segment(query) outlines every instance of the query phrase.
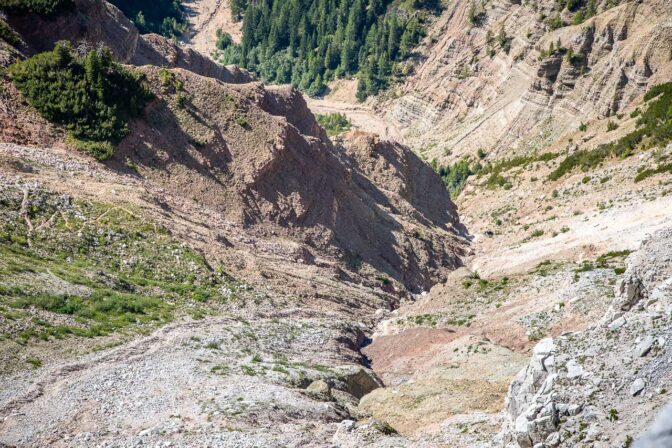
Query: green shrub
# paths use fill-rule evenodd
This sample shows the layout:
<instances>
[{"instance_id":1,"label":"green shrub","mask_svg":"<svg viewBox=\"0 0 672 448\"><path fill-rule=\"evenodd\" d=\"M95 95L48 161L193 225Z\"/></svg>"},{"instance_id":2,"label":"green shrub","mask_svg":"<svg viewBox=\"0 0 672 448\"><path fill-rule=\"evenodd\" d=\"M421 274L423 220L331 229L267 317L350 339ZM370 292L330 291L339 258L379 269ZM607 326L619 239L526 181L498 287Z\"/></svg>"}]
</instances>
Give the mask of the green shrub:
<instances>
[{"instance_id":1,"label":"green shrub","mask_svg":"<svg viewBox=\"0 0 672 448\"><path fill-rule=\"evenodd\" d=\"M92 156L98 160L101 161L109 159L114 153L114 146L108 141L96 142L98 141L86 141L75 139L74 138L69 140L75 148Z\"/></svg>"},{"instance_id":2,"label":"green shrub","mask_svg":"<svg viewBox=\"0 0 672 448\"><path fill-rule=\"evenodd\" d=\"M610 132L619 128L618 124L610 120L607 124L607 132Z\"/></svg>"},{"instance_id":3,"label":"green shrub","mask_svg":"<svg viewBox=\"0 0 672 448\"><path fill-rule=\"evenodd\" d=\"M660 164L657 168L653 169L646 169L638 173L634 179L635 183L641 182L645 179L654 175L661 174L666 172L672 174L672 162L667 164Z\"/></svg>"},{"instance_id":4,"label":"green shrub","mask_svg":"<svg viewBox=\"0 0 672 448\"><path fill-rule=\"evenodd\" d=\"M186 104L186 97L180 92L178 92L175 98L177 106L180 108L184 108Z\"/></svg>"},{"instance_id":5,"label":"green shrub","mask_svg":"<svg viewBox=\"0 0 672 448\"><path fill-rule=\"evenodd\" d=\"M486 182L486 187L492 189L498 187L502 187L508 183L508 180L498 172L493 172L490 176Z\"/></svg>"},{"instance_id":6,"label":"green shrub","mask_svg":"<svg viewBox=\"0 0 672 448\"><path fill-rule=\"evenodd\" d=\"M611 409L609 410L608 419L609 421L614 422L618 420L619 420L619 414L617 410L615 409Z\"/></svg>"},{"instance_id":7,"label":"green shrub","mask_svg":"<svg viewBox=\"0 0 672 448\"><path fill-rule=\"evenodd\" d=\"M583 12L584 11L579 11L573 16L572 20L572 24L575 25L579 25L585 21L585 16Z\"/></svg>"},{"instance_id":8,"label":"green shrub","mask_svg":"<svg viewBox=\"0 0 672 448\"><path fill-rule=\"evenodd\" d=\"M18 34L11 29L7 23L0 19L0 39L2 39L6 42L11 45L16 45L20 43L20 38Z\"/></svg>"},{"instance_id":9,"label":"green shrub","mask_svg":"<svg viewBox=\"0 0 672 448\"><path fill-rule=\"evenodd\" d=\"M324 114L317 115L317 120L320 125L326 130L329 136L337 135L342 132L348 131L352 125L351 121L343 114L339 113L330 113Z\"/></svg>"},{"instance_id":10,"label":"green shrub","mask_svg":"<svg viewBox=\"0 0 672 448\"><path fill-rule=\"evenodd\" d=\"M468 178L474 174L467 159L464 159L453 165L439 166L435 159L431 164L432 168L439 174L452 197L456 197L462 190Z\"/></svg>"},{"instance_id":11,"label":"green shrub","mask_svg":"<svg viewBox=\"0 0 672 448\"><path fill-rule=\"evenodd\" d=\"M186 32L188 28L183 6L181 0L109 0L115 5L128 17L132 19L141 33L157 33L169 37L178 36Z\"/></svg>"},{"instance_id":12,"label":"green shrub","mask_svg":"<svg viewBox=\"0 0 672 448\"><path fill-rule=\"evenodd\" d=\"M65 10L73 6L75 4L70 0L0 0L0 9L7 10L11 12L22 13L35 13L50 16Z\"/></svg>"},{"instance_id":13,"label":"green shrub","mask_svg":"<svg viewBox=\"0 0 672 448\"><path fill-rule=\"evenodd\" d=\"M555 30L560 28L566 26L559 13L552 18L546 19L545 23L551 30Z\"/></svg>"},{"instance_id":14,"label":"green shrub","mask_svg":"<svg viewBox=\"0 0 672 448\"><path fill-rule=\"evenodd\" d=\"M217 29L216 35L217 39L216 44L216 48L220 50L224 50L234 43L232 38L229 33L225 32L221 29Z\"/></svg>"},{"instance_id":15,"label":"green shrub","mask_svg":"<svg viewBox=\"0 0 672 448\"><path fill-rule=\"evenodd\" d=\"M127 123L132 118L138 116L152 95L141 79L113 62L110 50L91 51L84 57L76 56L68 43L57 43L53 51L42 53L12 65L9 70L13 82L36 110L47 120L65 126L71 137L79 141L76 146L101 159L111 156L111 147L128 133Z\"/></svg>"},{"instance_id":16,"label":"green shrub","mask_svg":"<svg viewBox=\"0 0 672 448\"><path fill-rule=\"evenodd\" d=\"M32 358L32 357L26 359L26 363L30 364L33 368L33 369L37 369L41 367L43 363L42 362L39 358Z\"/></svg>"},{"instance_id":17,"label":"green shrub","mask_svg":"<svg viewBox=\"0 0 672 448\"><path fill-rule=\"evenodd\" d=\"M373 428L385 435L393 435L398 433L397 430L390 425L386 422L376 422L373 424Z\"/></svg>"}]
</instances>

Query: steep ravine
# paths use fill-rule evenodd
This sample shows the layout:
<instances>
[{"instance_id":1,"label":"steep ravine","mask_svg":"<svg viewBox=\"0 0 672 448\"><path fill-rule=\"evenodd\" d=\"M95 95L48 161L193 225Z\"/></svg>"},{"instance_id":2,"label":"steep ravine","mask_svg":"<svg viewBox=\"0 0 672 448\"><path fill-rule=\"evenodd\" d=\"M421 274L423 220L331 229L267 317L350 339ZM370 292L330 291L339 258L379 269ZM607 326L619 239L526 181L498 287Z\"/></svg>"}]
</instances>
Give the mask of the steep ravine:
<instances>
[{"instance_id":1,"label":"steep ravine","mask_svg":"<svg viewBox=\"0 0 672 448\"><path fill-rule=\"evenodd\" d=\"M629 447L669 399L670 355L672 184L668 170L653 170L672 159L672 145L639 149L628 157L612 157L581 171L578 167L551 181L550 175L567 156L611 142L635 129L647 83L663 79L670 65L650 43L660 37L666 51L668 26L657 26L670 15L662 1L620 3L584 23L549 32L526 3L491 0L479 26L467 26L468 2L450 2L431 26L415 74L384 96L359 106L351 103L353 82L343 82L326 101L308 99L290 86L266 86L239 69L219 66L206 56L155 35L140 36L131 22L103 0L75 0L75 9L53 20L17 15L7 20L25 39L18 50L0 43L0 61L29 56L66 37L78 48L108 45L117 59L146 80L154 96L107 162L99 162L74 149L64 130L40 117L3 73L0 92L0 446L101 447L169 446L256 447L486 447L490 448ZM479 164L501 164L499 171L473 173L453 199L426 159L456 160L467 153ZM226 23L226 0L189 3L195 48L211 46L211 27ZM538 58L538 52L558 37L576 47L590 41L590 71L579 76L562 57ZM511 31L512 53L464 59L486 51L485 33L502 25ZM309 109L316 113L341 112L352 119L355 129L329 139ZM532 157L508 164L519 146ZM540 2L541 11L552 7L550 0Z\"/></svg>"}]
</instances>

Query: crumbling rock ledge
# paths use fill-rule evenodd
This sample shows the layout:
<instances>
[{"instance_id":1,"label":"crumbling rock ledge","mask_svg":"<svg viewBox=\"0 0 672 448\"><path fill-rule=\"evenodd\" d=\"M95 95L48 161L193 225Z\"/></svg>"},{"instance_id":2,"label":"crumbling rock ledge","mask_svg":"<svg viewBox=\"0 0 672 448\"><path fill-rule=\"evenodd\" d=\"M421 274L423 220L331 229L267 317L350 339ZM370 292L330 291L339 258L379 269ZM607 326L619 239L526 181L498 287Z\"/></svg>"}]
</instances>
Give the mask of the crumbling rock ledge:
<instances>
[{"instance_id":1,"label":"crumbling rock ledge","mask_svg":"<svg viewBox=\"0 0 672 448\"><path fill-rule=\"evenodd\" d=\"M672 306L672 229L665 229L644 240L640 249L629 256L627 270L615 287L615 297L603 320L581 333L566 333L557 338L541 340L535 347L529 365L522 370L511 385L506 399L505 426L494 446L533 448L587 446L599 447L628 446L637 438L643 422L652 420L668 401L665 388L672 377L672 348L669 342ZM640 447L669 446L672 409L667 408L636 446Z\"/></svg>"}]
</instances>

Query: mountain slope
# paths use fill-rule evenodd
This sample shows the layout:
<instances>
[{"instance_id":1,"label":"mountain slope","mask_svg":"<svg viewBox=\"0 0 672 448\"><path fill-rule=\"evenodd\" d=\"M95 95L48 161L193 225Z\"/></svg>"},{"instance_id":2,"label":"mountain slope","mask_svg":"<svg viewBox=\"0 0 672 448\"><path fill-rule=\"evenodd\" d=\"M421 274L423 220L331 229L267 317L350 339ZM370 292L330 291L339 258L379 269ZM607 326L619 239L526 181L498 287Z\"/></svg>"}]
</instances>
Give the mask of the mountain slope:
<instances>
[{"instance_id":1,"label":"mountain slope","mask_svg":"<svg viewBox=\"0 0 672 448\"><path fill-rule=\"evenodd\" d=\"M394 92L395 99L380 104L390 119L404 127L407 141L415 147L426 151L427 158L452 159L477 152L478 147L501 157L529 153L550 144L567 131L577 129L581 123L621 112L641 96L647 88L669 80L671 73L669 8L666 1L626 1L609 9L608 2L598 2L597 15L578 25L568 25L552 30L541 17L553 18L557 14L568 24L574 15L552 1L525 3L493 0L480 9L478 21L471 25L469 19L470 1L451 2L429 31L429 37L418 51L424 56L418 64L416 73ZM556 48L551 55L547 54L550 47ZM446 157L446 151L452 151L452 157Z\"/></svg>"},{"instance_id":2,"label":"mountain slope","mask_svg":"<svg viewBox=\"0 0 672 448\"><path fill-rule=\"evenodd\" d=\"M189 50L182 50L157 35L142 36L115 8L102 1L76 1L75 9L51 19L13 13L6 18L25 42L15 48L2 44L3 63L35 54L62 38L71 39L76 50L104 45L149 87L154 95L104 164L72 148L65 127L52 125L29 106L5 71L2 78L0 169L0 316L3 389L0 395L0 443L12 446L78 446L176 442L188 446L328 446L343 419L369 419L357 407L360 398L381 385L360 350L379 310L391 309L441 280L461 264L469 237L439 176L407 148L356 131L336 144L328 139L296 89L266 87L236 69L222 67ZM378 434L395 441L381 422Z\"/></svg>"}]
</instances>

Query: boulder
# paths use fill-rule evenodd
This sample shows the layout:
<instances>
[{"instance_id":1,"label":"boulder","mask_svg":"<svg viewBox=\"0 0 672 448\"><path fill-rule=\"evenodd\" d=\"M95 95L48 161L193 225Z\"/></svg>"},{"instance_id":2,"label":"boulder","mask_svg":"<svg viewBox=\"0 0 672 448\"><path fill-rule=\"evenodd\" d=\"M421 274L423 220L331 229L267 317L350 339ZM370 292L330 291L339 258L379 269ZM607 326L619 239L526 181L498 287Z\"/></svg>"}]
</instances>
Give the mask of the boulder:
<instances>
[{"instance_id":1,"label":"boulder","mask_svg":"<svg viewBox=\"0 0 672 448\"><path fill-rule=\"evenodd\" d=\"M630 389L630 391L631 395L635 396L639 394L645 387L645 383L643 379L639 378L638 378L631 384Z\"/></svg>"},{"instance_id":2,"label":"boulder","mask_svg":"<svg viewBox=\"0 0 672 448\"><path fill-rule=\"evenodd\" d=\"M306 389L306 393L312 397L320 400L327 401L331 400L331 388L329 384L323 380L314 380Z\"/></svg>"}]
</instances>

